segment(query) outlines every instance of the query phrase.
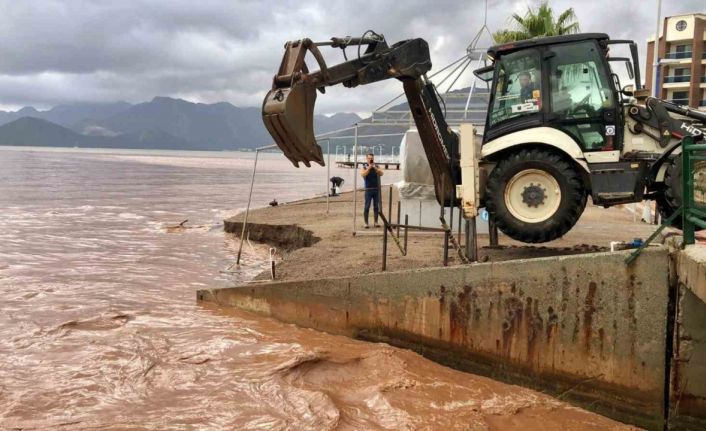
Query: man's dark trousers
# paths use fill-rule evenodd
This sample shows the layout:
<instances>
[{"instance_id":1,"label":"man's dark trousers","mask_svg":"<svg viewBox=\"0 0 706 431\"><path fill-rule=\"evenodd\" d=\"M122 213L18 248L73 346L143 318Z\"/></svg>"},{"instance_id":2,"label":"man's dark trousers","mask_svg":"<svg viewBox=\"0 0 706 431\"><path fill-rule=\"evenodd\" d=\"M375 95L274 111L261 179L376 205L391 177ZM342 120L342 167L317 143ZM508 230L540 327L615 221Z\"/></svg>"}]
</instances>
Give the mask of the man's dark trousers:
<instances>
[{"instance_id":1,"label":"man's dark trousers","mask_svg":"<svg viewBox=\"0 0 706 431\"><path fill-rule=\"evenodd\" d=\"M380 194L378 188L373 188L369 189L366 189L365 194L364 217L364 221L366 225L368 224L370 207L371 201L373 204L374 216L374 220L377 225L378 221L379 207L379 202Z\"/></svg>"}]
</instances>

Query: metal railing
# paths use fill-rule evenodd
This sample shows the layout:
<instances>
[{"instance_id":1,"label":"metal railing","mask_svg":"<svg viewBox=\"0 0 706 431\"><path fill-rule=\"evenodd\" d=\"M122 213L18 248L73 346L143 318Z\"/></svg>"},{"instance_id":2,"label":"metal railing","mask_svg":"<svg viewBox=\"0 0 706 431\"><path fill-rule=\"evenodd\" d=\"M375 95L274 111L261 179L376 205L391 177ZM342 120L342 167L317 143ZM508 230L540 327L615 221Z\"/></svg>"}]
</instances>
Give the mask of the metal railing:
<instances>
[{"instance_id":1,"label":"metal railing","mask_svg":"<svg viewBox=\"0 0 706 431\"><path fill-rule=\"evenodd\" d=\"M682 185L683 191L682 226L685 245L695 244L695 233L696 227L706 229L706 185L706 171L700 170L696 170L695 167L698 162L706 162L706 144L695 144L693 137L687 137L683 139L682 150Z\"/></svg>"},{"instance_id":2,"label":"metal railing","mask_svg":"<svg viewBox=\"0 0 706 431\"><path fill-rule=\"evenodd\" d=\"M662 223L643 244L632 252L624 261L630 265L641 253L661 232L665 227L675 225L677 220L681 220L683 238L682 247L695 244L695 228L706 229L706 168L706 143L695 144L693 136L686 136L682 141L681 167L682 171L681 183L683 200L682 205L669 216ZM695 163L699 163L702 165L697 168Z\"/></svg>"},{"instance_id":3,"label":"metal railing","mask_svg":"<svg viewBox=\"0 0 706 431\"><path fill-rule=\"evenodd\" d=\"M667 59L683 59L692 58L692 51L688 51L684 52L671 52L666 54L665 57Z\"/></svg>"},{"instance_id":4,"label":"metal railing","mask_svg":"<svg viewBox=\"0 0 706 431\"><path fill-rule=\"evenodd\" d=\"M690 82L692 76L688 75L682 75L680 76L666 76L664 82L667 83L680 83L684 82L686 83Z\"/></svg>"}]
</instances>

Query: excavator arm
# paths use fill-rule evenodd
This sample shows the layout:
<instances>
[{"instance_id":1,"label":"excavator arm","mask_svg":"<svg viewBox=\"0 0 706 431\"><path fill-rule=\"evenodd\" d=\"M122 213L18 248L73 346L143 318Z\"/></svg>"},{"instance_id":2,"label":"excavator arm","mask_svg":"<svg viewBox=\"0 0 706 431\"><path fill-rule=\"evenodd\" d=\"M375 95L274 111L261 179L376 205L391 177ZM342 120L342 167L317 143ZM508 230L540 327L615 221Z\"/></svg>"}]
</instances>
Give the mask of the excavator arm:
<instances>
[{"instance_id":1,"label":"excavator arm","mask_svg":"<svg viewBox=\"0 0 706 431\"><path fill-rule=\"evenodd\" d=\"M313 123L316 90L324 92L326 87L340 84L350 88L393 78L401 81L433 175L437 200L444 205L450 205L454 198L455 186L460 183L460 171L458 137L447 125L434 85L426 79L426 74L431 68L428 44L421 38L405 40L388 46L383 36L372 33L370 37L354 38L333 38L329 41L316 43L306 39L288 42L285 46L285 53L278 72L274 78L272 88L265 97L262 110L263 120L268 131L288 159L296 166L302 161L308 168L312 161L324 165L323 154L315 139ZM358 49L355 58L330 67L325 62L318 46L328 46L344 49L352 45ZM310 72L305 61L306 52L311 52L319 67L318 71Z\"/></svg>"}]
</instances>

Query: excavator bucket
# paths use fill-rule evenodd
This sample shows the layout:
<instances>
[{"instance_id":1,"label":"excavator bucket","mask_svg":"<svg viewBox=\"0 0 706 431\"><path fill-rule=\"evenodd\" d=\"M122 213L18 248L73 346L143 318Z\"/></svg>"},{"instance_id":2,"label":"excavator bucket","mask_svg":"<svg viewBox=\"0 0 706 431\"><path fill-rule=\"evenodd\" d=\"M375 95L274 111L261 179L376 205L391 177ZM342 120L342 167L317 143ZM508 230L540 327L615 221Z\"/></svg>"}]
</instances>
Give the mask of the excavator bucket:
<instances>
[{"instance_id":1,"label":"excavator bucket","mask_svg":"<svg viewBox=\"0 0 706 431\"><path fill-rule=\"evenodd\" d=\"M278 88L270 90L263 103L262 113L265 126L286 157L298 168L301 161L309 168L312 161L324 166L325 164L321 148L316 142L313 126L313 115L316 98L316 88L302 83L297 83L290 88Z\"/></svg>"},{"instance_id":2,"label":"excavator bucket","mask_svg":"<svg viewBox=\"0 0 706 431\"><path fill-rule=\"evenodd\" d=\"M311 52L314 56L321 69L321 73L325 75L327 69L324 60L315 44L309 39L288 42L285 46L285 52L278 72L273 81L273 87L265 97L262 108L263 121L269 133L288 159L298 168L301 161L309 168L312 161L324 166L323 154L315 139L313 125L313 115L316 98L316 86L305 81L309 71L304 59L307 52Z\"/></svg>"}]
</instances>

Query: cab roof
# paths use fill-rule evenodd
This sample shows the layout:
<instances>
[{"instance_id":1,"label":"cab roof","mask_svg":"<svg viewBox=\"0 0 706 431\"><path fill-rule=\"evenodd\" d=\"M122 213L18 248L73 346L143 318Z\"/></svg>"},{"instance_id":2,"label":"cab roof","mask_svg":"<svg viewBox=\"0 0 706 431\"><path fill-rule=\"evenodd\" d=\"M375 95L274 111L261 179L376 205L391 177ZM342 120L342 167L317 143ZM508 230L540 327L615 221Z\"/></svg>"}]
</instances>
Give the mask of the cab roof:
<instances>
[{"instance_id":1,"label":"cab roof","mask_svg":"<svg viewBox=\"0 0 706 431\"><path fill-rule=\"evenodd\" d=\"M525 40L496 45L489 48L487 52L492 58L498 58L499 56L523 49L540 46L588 40L597 40L602 43L610 39L606 33L581 33L575 34L536 38Z\"/></svg>"}]
</instances>

